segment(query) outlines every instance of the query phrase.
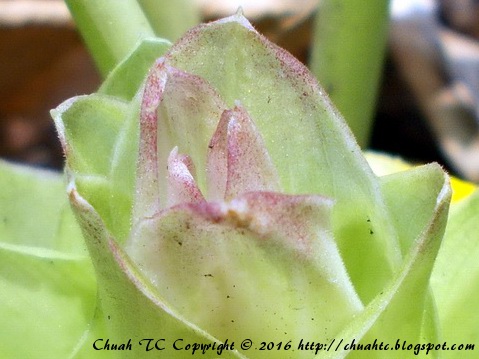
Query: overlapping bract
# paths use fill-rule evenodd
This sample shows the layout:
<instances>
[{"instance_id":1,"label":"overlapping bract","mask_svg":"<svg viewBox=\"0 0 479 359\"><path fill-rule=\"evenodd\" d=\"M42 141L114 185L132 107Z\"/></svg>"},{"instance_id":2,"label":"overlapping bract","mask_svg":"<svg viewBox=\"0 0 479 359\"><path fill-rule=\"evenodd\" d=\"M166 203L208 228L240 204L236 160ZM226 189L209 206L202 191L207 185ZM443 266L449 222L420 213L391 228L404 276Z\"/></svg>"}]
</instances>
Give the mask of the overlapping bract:
<instances>
[{"instance_id":1,"label":"overlapping bract","mask_svg":"<svg viewBox=\"0 0 479 359\"><path fill-rule=\"evenodd\" d=\"M447 178L438 165L429 165L405 175L398 175L379 180L373 175L343 120L334 110L318 84L302 64L258 34L240 14L191 30L154 65L142 90L129 103L104 93L72 100L59 108L55 118L67 156L71 201L79 217L99 276L101 310L110 334L119 338L161 330L166 336L189 335L200 341L223 340L248 336L256 341L306 338L327 342L334 338L366 340L380 336L386 341L399 337L416 342L437 337L434 310L428 287L429 278L445 225L450 192ZM85 143L97 143L109 155L107 160L96 159ZM121 312L142 302L138 317L117 318ZM91 126L81 122L100 114L110 119ZM95 126L111 129L107 143ZM420 213L412 226L407 225L412 216ZM308 352L296 352L296 357L310 357ZM259 353L242 353L253 358Z\"/></svg>"}]
</instances>

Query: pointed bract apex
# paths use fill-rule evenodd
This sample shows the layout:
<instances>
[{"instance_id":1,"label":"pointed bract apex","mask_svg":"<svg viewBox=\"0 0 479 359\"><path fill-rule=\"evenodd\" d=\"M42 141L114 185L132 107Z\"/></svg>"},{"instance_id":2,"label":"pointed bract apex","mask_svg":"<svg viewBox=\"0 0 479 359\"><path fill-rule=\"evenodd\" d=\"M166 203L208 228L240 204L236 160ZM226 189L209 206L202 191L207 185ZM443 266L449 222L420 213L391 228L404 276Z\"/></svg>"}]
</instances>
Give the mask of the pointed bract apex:
<instances>
[{"instance_id":1,"label":"pointed bract apex","mask_svg":"<svg viewBox=\"0 0 479 359\"><path fill-rule=\"evenodd\" d=\"M224 24L232 22L235 22L252 31L256 32L255 28L253 26L247 19L243 14L243 10L240 6L237 11L234 15L218 20L215 21L209 24Z\"/></svg>"},{"instance_id":2,"label":"pointed bract apex","mask_svg":"<svg viewBox=\"0 0 479 359\"><path fill-rule=\"evenodd\" d=\"M50 111L50 114L54 121L59 139L64 153L67 164L71 159L69 155L71 154L70 146L67 140L66 135L66 131L64 123L62 117L63 113L67 112L77 100L81 98L86 97L86 95L80 95L82 96L77 96L69 99L60 104L56 109Z\"/></svg>"}]
</instances>

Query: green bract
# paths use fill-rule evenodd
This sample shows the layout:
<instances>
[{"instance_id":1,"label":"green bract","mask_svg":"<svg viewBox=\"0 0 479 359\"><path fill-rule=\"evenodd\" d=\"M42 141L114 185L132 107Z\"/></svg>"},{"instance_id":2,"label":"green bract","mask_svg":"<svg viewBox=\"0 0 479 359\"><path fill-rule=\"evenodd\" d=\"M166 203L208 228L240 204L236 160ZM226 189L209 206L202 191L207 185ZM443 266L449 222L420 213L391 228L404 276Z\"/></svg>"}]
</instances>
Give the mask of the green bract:
<instances>
[{"instance_id":1,"label":"green bract","mask_svg":"<svg viewBox=\"0 0 479 359\"><path fill-rule=\"evenodd\" d=\"M305 66L258 34L241 15L192 29L153 66L144 86L132 100L119 99L113 88L104 87L104 93L70 100L53 113L66 154L70 198L86 236L98 276L100 306L112 341L125 342L131 337L134 343L157 332L168 338L187 337L196 342L216 340L238 342L247 337L255 341L280 341L298 343L301 339L324 342L336 339L394 342L397 337L410 342L437 341L434 308L427 285L445 224L450 194L448 179L437 164L377 181L346 126ZM258 357L262 352L241 352L241 356ZM311 357L309 351L297 351L296 357ZM278 352L276 357L290 357L289 351ZM132 307L138 311L127 316Z\"/></svg>"},{"instance_id":2,"label":"green bract","mask_svg":"<svg viewBox=\"0 0 479 359\"><path fill-rule=\"evenodd\" d=\"M274 358L301 358L384 357L384 351L323 351L298 350L299 341L322 343L383 342L394 345L398 339L413 344L445 341L454 324L450 315L472 300L469 296L454 299L441 285L442 281L462 289L466 279L456 284L447 270L460 262L438 261L434 277L434 296L428 285L444 232L450 197L449 179L436 163L380 178L373 174L345 123L307 69L288 53L267 41L240 14L192 29L155 62L143 84L139 75L152 58L163 54L168 44L146 39L133 54L115 69L97 94L69 99L52 112L65 151L69 198L83 232L96 273L99 303L92 323L75 348L74 357L90 357L101 354L121 357L146 358L144 338L165 338L167 356L182 358L192 353L171 350L171 343L180 338L186 343L235 343L235 350L222 351L221 357L262 358L266 353L258 350L260 342L291 343L291 349L274 351ZM100 337L113 343L133 343L132 351L107 352L93 350L92 343ZM457 246L452 233L441 259ZM464 321L466 333L478 334L473 322ZM248 337L254 344L250 350L242 350L239 344ZM477 251L478 240L471 233L470 251ZM474 218L469 209L457 209L468 213L464 220ZM457 341L475 338L466 335L454 337ZM217 357L217 351L208 351L206 357ZM126 83L120 78L134 73ZM441 319L450 327L442 328Z\"/></svg>"}]
</instances>

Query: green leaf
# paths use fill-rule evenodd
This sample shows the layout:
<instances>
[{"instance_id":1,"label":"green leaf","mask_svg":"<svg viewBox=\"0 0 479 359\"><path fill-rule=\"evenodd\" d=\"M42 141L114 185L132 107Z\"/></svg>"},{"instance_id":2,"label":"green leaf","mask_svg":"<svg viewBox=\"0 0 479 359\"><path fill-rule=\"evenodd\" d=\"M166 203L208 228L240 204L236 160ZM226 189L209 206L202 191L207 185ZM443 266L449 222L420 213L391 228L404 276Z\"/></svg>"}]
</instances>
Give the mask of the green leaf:
<instances>
[{"instance_id":1,"label":"green leaf","mask_svg":"<svg viewBox=\"0 0 479 359\"><path fill-rule=\"evenodd\" d=\"M0 257L0 330L2 337L0 348L3 358L38 358L42 357L68 358L87 329L92 318L95 306L96 288L92 266L78 226L74 219L66 198L63 180L59 174L17 166L0 161Z\"/></svg>"},{"instance_id":2,"label":"green leaf","mask_svg":"<svg viewBox=\"0 0 479 359\"><path fill-rule=\"evenodd\" d=\"M476 345L477 352L477 338L479 338L479 310L478 306L479 290L479 233L478 229L479 217L479 193L477 189L474 194L451 207L450 217L443 242L434 269L431 282L436 301L443 338L450 344L461 344L472 343ZM461 357L468 358L476 357L473 351L468 352L461 352ZM458 356L456 352L443 352L444 358L454 358Z\"/></svg>"}]
</instances>

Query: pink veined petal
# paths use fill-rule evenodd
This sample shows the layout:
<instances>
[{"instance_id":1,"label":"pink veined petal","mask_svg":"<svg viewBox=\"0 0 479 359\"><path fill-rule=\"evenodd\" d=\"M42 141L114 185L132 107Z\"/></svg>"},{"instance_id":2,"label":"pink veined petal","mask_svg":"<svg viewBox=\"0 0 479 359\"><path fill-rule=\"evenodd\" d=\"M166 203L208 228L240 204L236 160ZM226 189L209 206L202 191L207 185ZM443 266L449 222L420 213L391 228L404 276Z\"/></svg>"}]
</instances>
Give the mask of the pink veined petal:
<instances>
[{"instance_id":1,"label":"pink veined petal","mask_svg":"<svg viewBox=\"0 0 479 359\"><path fill-rule=\"evenodd\" d=\"M168 175L167 180L168 190L167 205L168 207L183 203L196 203L205 202L204 198L195 181L194 176L194 165L190 157L186 155L179 155L177 146L171 152L168 161Z\"/></svg>"},{"instance_id":2,"label":"pink veined petal","mask_svg":"<svg viewBox=\"0 0 479 359\"><path fill-rule=\"evenodd\" d=\"M137 180L133 214L134 224L143 217L150 217L167 206L168 200L168 183L164 179L168 177L168 157L172 148L178 145L181 152L190 154L191 159L199 170L197 181L200 185L205 183L205 172L208 141L213 134L218 121L226 106L214 89L204 80L195 75L189 74L170 66L165 58L161 58L156 62L147 79L144 91L141 109L140 128L140 150L137 165Z\"/></svg>"},{"instance_id":3,"label":"pink veined petal","mask_svg":"<svg viewBox=\"0 0 479 359\"><path fill-rule=\"evenodd\" d=\"M237 105L234 109L224 111L215 133L210 141L207 166L209 191L208 197L214 200L229 200L243 193L254 191L280 191L279 178L261 137L249 115L241 106Z\"/></svg>"},{"instance_id":4,"label":"pink veined petal","mask_svg":"<svg viewBox=\"0 0 479 359\"><path fill-rule=\"evenodd\" d=\"M160 207L158 187L158 166L157 143L157 134L158 126L157 109L162 99L167 79L167 74L165 70L164 59L160 58L155 64L148 76L143 94L140 116L140 126L139 153L137 163L137 178L133 210L133 216L134 222L138 221L141 217L149 217L159 211Z\"/></svg>"},{"instance_id":5,"label":"pink veined petal","mask_svg":"<svg viewBox=\"0 0 479 359\"><path fill-rule=\"evenodd\" d=\"M168 65L168 80L165 89L162 102L158 110L158 148L159 174L162 179L167 175L167 160L171 149L177 146L180 153L188 154L197 169L196 180L198 187L205 185L207 153L208 143L215 130L222 113L227 107L213 88L204 80L194 75L189 74L172 67ZM167 186L160 182L160 196L163 208L167 198Z\"/></svg>"}]
</instances>

